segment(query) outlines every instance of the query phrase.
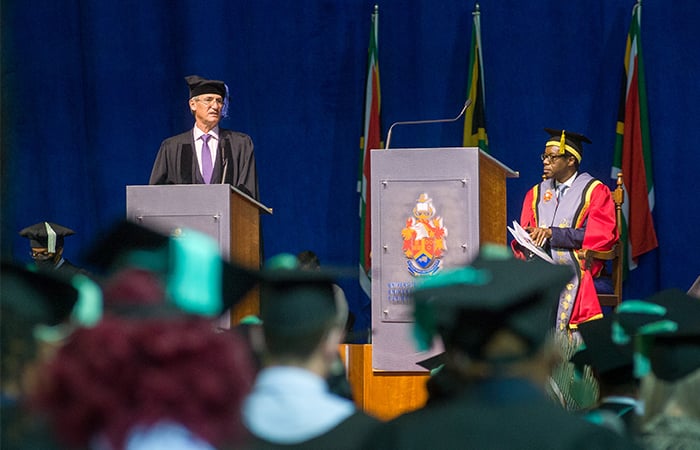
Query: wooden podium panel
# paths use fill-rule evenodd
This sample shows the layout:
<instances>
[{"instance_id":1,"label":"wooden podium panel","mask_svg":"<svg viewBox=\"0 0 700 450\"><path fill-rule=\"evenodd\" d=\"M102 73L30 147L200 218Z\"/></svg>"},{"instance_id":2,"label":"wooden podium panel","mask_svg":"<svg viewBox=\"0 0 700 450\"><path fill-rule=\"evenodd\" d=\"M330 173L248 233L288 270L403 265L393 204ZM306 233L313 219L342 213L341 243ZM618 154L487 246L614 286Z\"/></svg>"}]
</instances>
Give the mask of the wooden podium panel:
<instances>
[{"instance_id":1,"label":"wooden podium panel","mask_svg":"<svg viewBox=\"0 0 700 450\"><path fill-rule=\"evenodd\" d=\"M517 177L517 173L508 168L492 157L480 150L479 158L479 243L494 243L507 245L506 178Z\"/></svg>"},{"instance_id":2,"label":"wooden podium panel","mask_svg":"<svg viewBox=\"0 0 700 450\"><path fill-rule=\"evenodd\" d=\"M425 405L428 396L425 384L430 376L426 373L377 372L372 369L372 344L341 344L340 349L341 358L345 364L346 370L356 406L360 409L382 420L389 420L402 414L420 408Z\"/></svg>"},{"instance_id":3,"label":"wooden podium panel","mask_svg":"<svg viewBox=\"0 0 700 450\"><path fill-rule=\"evenodd\" d=\"M249 268L258 269L261 263L260 215L263 213L272 214L272 210L232 186L224 184L193 184L189 185L164 185L126 186L127 219L169 235L178 233L185 229L193 229L209 235L218 242L220 252L223 258ZM230 322L234 324L247 315L259 315L259 294L257 288L252 291L231 310Z\"/></svg>"}]
</instances>

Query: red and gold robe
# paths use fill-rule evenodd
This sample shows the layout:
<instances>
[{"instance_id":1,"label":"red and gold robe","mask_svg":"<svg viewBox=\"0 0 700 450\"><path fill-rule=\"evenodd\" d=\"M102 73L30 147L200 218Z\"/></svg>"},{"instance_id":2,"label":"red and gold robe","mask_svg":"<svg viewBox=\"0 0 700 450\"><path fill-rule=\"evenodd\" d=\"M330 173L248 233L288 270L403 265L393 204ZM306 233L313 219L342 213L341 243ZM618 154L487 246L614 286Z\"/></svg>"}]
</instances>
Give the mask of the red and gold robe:
<instances>
[{"instance_id":1,"label":"red and gold robe","mask_svg":"<svg viewBox=\"0 0 700 450\"><path fill-rule=\"evenodd\" d=\"M582 257L577 251L583 248L600 251L610 251L619 239L616 223L615 207L609 188L585 172L577 175L567 193L558 201L555 194L554 180L548 179L535 186L526 194L521 213L520 224L524 227L543 227L552 229L552 237L549 241L550 254L557 263L570 264L574 267L576 276L561 295L557 317L557 327L561 332L565 326L576 328L577 324L601 317L602 313L593 281L600 273L603 267L603 261L596 261L588 271ZM518 249L519 245L514 241L512 246L517 256L523 258L524 254Z\"/></svg>"}]
</instances>

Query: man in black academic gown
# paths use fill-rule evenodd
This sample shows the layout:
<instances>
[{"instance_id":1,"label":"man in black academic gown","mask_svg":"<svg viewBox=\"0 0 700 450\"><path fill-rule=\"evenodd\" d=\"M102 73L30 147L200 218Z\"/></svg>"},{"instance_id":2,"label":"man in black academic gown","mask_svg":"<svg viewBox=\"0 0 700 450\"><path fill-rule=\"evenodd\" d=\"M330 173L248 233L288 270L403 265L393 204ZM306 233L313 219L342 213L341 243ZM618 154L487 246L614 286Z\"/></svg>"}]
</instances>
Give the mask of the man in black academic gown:
<instances>
[{"instance_id":1,"label":"man in black academic gown","mask_svg":"<svg viewBox=\"0 0 700 450\"><path fill-rule=\"evenodd\" d=\"M258 200L258 182L252 140L247 134L218 127L221 118L226 116L228 105L228 88L222 81L205 79L195 75L185 77L189 88L189 107L195 119L194 128L181 134L165 139L162 143L153 166L149 184L216 184L225 183L236 187L253 198Z\"/></svg>"},{"instance_id":2,"label":"man in black academic gown","mask_svg":"<svg viewBox=\"0 0 700 450\"><path fill-rule=\"evenodd\" d=\"M454 449L459 448L492 449L612 449L638 448L633 444L613 431L590 423L564 410L544 393L552 368L561 359L551 339L552 327L549 318L561 290L571 277L571 270L566 266L548 264L540 260L525 262L512 258L507 248L499 246L484 246L478 258L469 266L435 275L418 284L414 293L416 337L422 337L423 344L431 342L437 333L445 345L445 370L450 370L461 383L461 389L451 389L449 395L419 410L405 414L381 425L372 432L363 448L374 449Z\"/></svg>"}]
</instances>

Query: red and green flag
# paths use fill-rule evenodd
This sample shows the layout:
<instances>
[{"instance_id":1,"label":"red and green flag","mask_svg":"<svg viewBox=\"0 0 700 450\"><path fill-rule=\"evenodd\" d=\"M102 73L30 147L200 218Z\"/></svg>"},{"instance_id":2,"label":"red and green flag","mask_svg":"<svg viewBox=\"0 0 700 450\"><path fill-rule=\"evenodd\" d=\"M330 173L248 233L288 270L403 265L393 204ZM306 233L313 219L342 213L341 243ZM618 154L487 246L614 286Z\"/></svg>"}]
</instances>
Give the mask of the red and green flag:
<instances>
[{"instance_id":1,"label":"red and green flag","mask_svg":"<svg viewBox=\"0 0 700 450\"><path fill-rule=\"evenodd\" d=\"M360 258L359 269L360 283L367 296L371 295L370 283L371 273L371 197L370 186L371 182L370 163L370 150L382 148L381 144L380 123L380 110L381 102L379 76L378 51L378 6L375 6L371 19L371 28L368 52L363 131L360 141L360 163L357 188L360 195L360 216L361 220L360 241Z\"/></svg>"},{"instance_id":2,"label":"red and green flag","mask_svg":"<svg viewBox=\"0 0 700 450\"><path fill-rule=\"evenodd\" d=\"M486 131L485 112L485 97L480 25L480 16L479 5L477 2L473 16L473 22L469 63L467 96L472 101L466 111L465 118L463 144L464 147L478 147L488 153L488 140Z\"/></svg>"},{"instance_id":3,"label":"red and green flag","mask_svg":"<svg viewBox=\"0 0 700 450\"><path fill-rule=\"evenodd\" d=\"M654 227L652 213L654 206L654 185L651 159L650 132L649 126L644 65L641 37L641 2L633 6L632 19L627 37L622 90L616 133L615 152L611 176L616 179L618 173L622 172L627 198L623 205L624 224L621 238L625 246L625 264L629 271L637 267L637 261L640 256L658 247L658 243Z\"/></svg>"}]
</instances>

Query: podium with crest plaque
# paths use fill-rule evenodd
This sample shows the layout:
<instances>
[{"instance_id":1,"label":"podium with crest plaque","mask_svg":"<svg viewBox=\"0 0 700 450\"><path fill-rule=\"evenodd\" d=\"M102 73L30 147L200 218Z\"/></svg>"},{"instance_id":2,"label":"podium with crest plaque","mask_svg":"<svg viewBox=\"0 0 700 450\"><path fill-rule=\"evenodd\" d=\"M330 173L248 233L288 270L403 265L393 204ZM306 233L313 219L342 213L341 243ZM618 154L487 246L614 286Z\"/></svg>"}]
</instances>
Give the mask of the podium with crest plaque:
<instances>
[{"instance_id":1,"label":"podium with crest plaque","mask_svg":"<svg viewBox=\"0 0 700 450\"><path fill-rule=\"evenodd\" d=\"M127 219L168 235L177 233L188 228L199 231L212 237L218 242L221 255L225 259L255 269L260 268L261 260L260 214L272 214L273 211L234 187L226 184L190 184L188 185L151 185L126 187L126 199ZM259 298L257 288L248 294L231 312L230 323L237 323L243 317L250 314L259 315Z\"/></svg>"},{"instance_id":2,"label":"podium with crest plaque","mask_svg":"<svg viewBox=\"0 0 700 450\"><path fill-rule=\"evenodd\" d=\"M438 341L428 351L418 351L413 336L413 309L411 292L418 279L466 264L477 255L480 244L488 242L506 245L506 178L518 177L517 173L477 148L418 148L408 149L371 150L372 283L372 343L362 353L364 360L362 373L352 372L357 363L350 362L350 379L364 388L352 391L363 409L386 419L421 406L427 397L424 385L430 372L417 363L440 353L443 349ZM408 392L404 397L395 397L398 392ZM394 396L388 401L387 392Z\"/></svg>"}]
</instances>

